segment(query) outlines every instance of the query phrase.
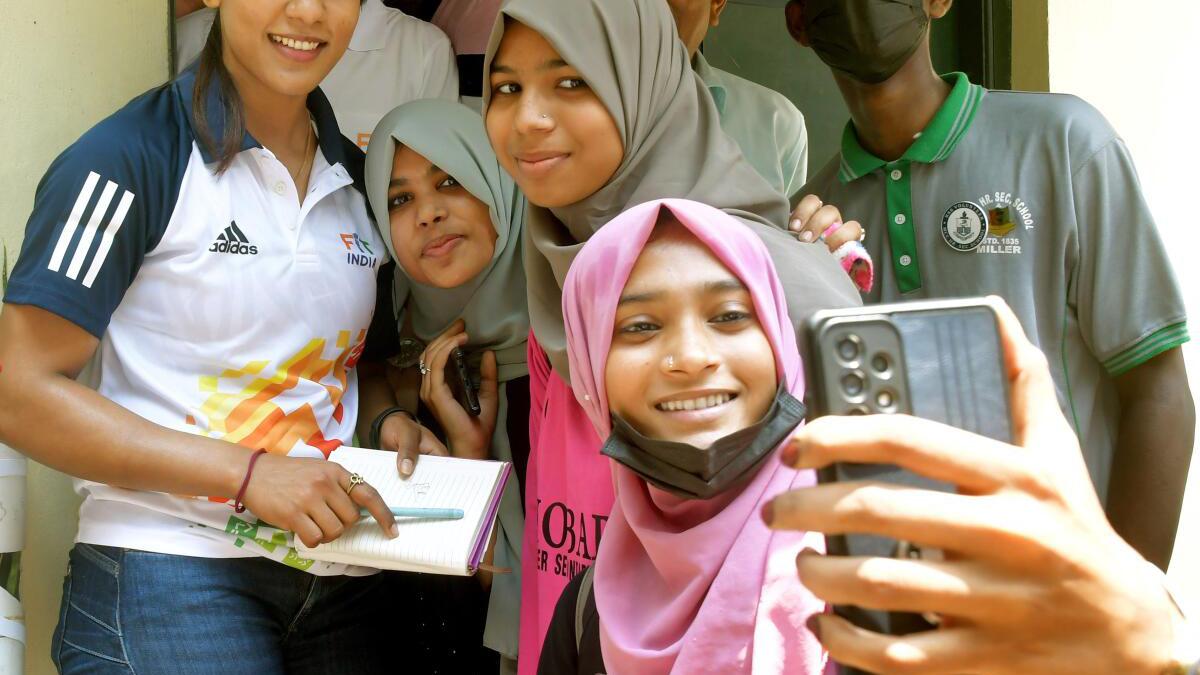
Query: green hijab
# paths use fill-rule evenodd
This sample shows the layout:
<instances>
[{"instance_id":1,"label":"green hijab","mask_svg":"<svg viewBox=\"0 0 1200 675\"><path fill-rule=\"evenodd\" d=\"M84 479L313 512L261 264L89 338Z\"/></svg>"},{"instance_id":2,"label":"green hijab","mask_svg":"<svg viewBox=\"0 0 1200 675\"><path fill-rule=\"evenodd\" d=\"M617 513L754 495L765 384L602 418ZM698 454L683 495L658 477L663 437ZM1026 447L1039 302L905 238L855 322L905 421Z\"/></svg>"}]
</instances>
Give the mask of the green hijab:
<instances>
[{"instance_id":1,"label":"green hijab","mask_svg":"<svg viewBox=\"0 0 1200 675\"><path fill-rule=\"evenodd\" d=\"M447 290L415 282L398 264L394 282L394 299L397 318L409 315L415 336L428 343L459 318L464 318L470 339L468 351L495 350L501 382L528 375L525 352L529 326L521 240L526 216L526 202L516 185L500 166L489 143L481 117L466 106L442 100L421 100L403 104L384 117L373 133L366 159L366 184L369 203L389 253L397 259L391 236L387 195L397 143L407 146L456 179L468 192L488 206L497 235L494 254L488 266L467 283Z\"/></svg>"},{"instance_id":2,"label":"green hijab","mask_svg":"<svg viewBox=\"0 0 1200 675\"><path fill-rule=\"evenodd\" d=\"M494 254L488 266L470 281L453 289L441 289L414 282L397 263L394 281L394 296L397 330L406 313L418 338L429 342L460 317L465 319L471 351L495 350L501 383L527 375L526 346L529 328L521 239L526 215L526 201L510 177L501 168L490 145L480 115L461 104L440 100L421 100L402 105L383 118L372 135L366 159L366 183L369 202L389 253L396 258L389 225L387 197L397 143L407 146L456 179L469 192L488 206L497 235ZM524 521L518 481L508 481L499 509L494 566L512 569L512 573L494 574L484 635L484 645L512 659L517 657L521 572L521 551ZM512 463L512 451L507 434L507 388L500 386L497 422L491 445L491 457Z\"/></svg>"},{"instance_id":3,"label":"green hijab","mask_svg":"<svg viewBox=\"0 0 1200 675\"><path fill-rule=\"evenodd\" d=\"M534 333L556 370L565 379L569 378L561 305L562 285L574 257L594 232L630 207L661 198L685 198L719 208L753 229L767 245L785 288L791 317L799 323L817 309L861 304L855 287L823 245L802 244L785 232L789 211L786 198L769 185L744 158L738 146L721 128L719 114L706 86L695 73L666 2L662 0L504 0L485 57L485 109L490 103L490 70L509 18L539 32L569 64L578 70L612 116L623 140L624 158L610 182L577 204L551 209L531 206L527 225L525 263L529 287L529 312Z\"/></svg>"}]
</instances>

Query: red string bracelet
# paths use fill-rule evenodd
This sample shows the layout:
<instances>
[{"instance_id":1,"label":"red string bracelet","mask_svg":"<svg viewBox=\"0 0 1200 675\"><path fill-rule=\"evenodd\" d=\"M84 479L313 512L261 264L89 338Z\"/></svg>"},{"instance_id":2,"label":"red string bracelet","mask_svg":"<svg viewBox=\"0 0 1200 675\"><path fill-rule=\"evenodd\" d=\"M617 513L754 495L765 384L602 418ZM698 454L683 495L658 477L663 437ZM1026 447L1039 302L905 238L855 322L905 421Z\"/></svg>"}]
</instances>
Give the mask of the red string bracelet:
<instances>
[{"instance_id":1,"label":"red string bracelet","mask_svg":"<svg viewBox=\"0 0 1200 675\"><path fill-rule=\"evenodd\" d=\"M245 477L235 499L235 512L240 514L246 511L246 508L242 501L246 491L255 465L260 456L268 452L264 449L259 449L251 456Z\"/></svg>"}]
</instances>

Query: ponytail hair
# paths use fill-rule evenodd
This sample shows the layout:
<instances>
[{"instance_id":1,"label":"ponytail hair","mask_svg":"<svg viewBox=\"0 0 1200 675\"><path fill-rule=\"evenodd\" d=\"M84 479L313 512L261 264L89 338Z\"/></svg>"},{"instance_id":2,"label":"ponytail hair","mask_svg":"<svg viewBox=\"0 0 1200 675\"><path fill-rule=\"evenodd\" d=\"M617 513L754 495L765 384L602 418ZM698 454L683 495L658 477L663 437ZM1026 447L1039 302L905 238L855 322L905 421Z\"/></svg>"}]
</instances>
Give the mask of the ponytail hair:
<instances>
[{"instance_id":1,"label":"ponytail hair","mask_svg":"<svg viewBox=\"0 0 1200 675\"><path fill-rule=\"evenodd\" d=\"M223 61L223 43L219 10L199 59L193 92L193 120L199 140L210 156L218 157L217 174L221 174L229 167L240 150L247 129L242 101L232 78ZM224 119L223 134L220 139L214 138L210 124L207 94L214 81L218 89L221 113Z\"/></svg>"}]
</instances>

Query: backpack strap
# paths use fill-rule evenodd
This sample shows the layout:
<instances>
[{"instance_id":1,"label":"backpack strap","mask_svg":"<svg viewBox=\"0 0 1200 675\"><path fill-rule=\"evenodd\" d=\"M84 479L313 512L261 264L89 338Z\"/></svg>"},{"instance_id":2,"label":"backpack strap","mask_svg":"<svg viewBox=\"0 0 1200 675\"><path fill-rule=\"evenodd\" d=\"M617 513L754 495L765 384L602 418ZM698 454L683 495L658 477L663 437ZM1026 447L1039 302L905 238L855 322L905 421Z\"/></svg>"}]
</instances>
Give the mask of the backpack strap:
<instances>
[{"instance_id":1,"label":"backpack strap","mask_svg":"<svg viewBox=\"0 0 1200 675\"><path fill-rule=\"evenodd\" d=\"M594 565L587 568L583 574L583 578L581 582L576 600L575 623L575 638L577 653L580 651L584 629L584 621L587 604L588 599L592 591L594 572Z\"/></svg>"}]
</instances>

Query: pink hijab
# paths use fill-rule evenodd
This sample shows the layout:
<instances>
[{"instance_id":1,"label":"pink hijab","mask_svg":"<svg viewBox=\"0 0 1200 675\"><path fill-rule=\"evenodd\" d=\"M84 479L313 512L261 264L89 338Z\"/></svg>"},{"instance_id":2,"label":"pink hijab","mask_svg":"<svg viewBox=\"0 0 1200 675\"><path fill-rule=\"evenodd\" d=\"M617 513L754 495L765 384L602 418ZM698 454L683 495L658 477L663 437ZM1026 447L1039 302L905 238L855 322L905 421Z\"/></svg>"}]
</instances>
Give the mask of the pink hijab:
<instances>
[{"instance_id":1,"label":"pink hijab","mask_svg":"<svg viewBox=\"0 0 1200 675\"><path fill-rule=\"evenodd\" d=\"M796 472L772 457L765 461L754 478L739 489L707 501L683 500L655 488L624 467L612 462L616 499L597 562L594 581L604 662L610 673L821 673L826 662L823 649L804 624L808 617L825 607L798 582L794 558L805 547L824 550L824 539L816 534L769 531L758 516L763 503L783 491L815 484L812 471ZM763 330L774 350L777 369L793 396L804 397L803 369L782 287L765 246L750 228L718 209L687 200L671 199L648 202L626 211L594 234L574 261L564 284L563 306L573 391L602 439L612 432L604 380L618 300L633 268L654 229L662 209L667 209L745 284L751 295Z\"/></svg>"}]
</instances>

